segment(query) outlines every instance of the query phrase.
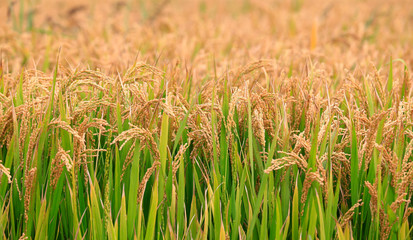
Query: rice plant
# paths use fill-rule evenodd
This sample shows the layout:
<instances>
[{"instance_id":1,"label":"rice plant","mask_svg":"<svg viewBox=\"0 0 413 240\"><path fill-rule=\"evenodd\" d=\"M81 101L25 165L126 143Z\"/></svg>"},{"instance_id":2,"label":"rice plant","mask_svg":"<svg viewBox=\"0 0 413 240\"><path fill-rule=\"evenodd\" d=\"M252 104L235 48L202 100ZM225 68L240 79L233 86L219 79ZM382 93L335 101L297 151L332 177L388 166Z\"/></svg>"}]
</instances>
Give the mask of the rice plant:
<instances>
[{"instance_id":1,"label":"rice plant","mask_svg":"<svg viewBox=\"0 0 413 240\"><path fill-rule=\"evenodd\" d=\"M115 22L109 17L101 29L99 23L99 9L115 2L109 1L100 5L93 2L95 16L83 19L97 24L95 32L80 23L61 22L60 27L50 25L51 34L29 30L32 49L26 47L27 32L6 26L0 40L4 47L0 62L0 231L2 239L318 239L412 239L413 207L411 203L413 190L413 101L411 69L412 59L406 48L410 26L407 22L404 29L374 14L354 17L365 24L352 33L323 21L335 7L323 8L321 18L308 22L305 28L294 23L299 18L317 10L303 1L294 1L279 6L281 19L290 15L288 26L280 25L282 36L296 36L292 41L298 45L291 49L285 39L282 46L271 44L273 26L262 18L263 38L259 42L254 34L243 32L255 29L253 19L263 13L273 16L276 7L264 12L269 2L245 1L231 8L232 13L221 13L216 3L196 2L196 8L185 5L182 9L201 22L183 22L177 15L169 22L162 18L178 6L171 0L150 18L133 8L150 2L115 4L122 21ZM194 24L203 30L209 29L214 20L208 14L226 17L234 14L215 31L223 35L212 38L213 31L181 30L176 26L183 23L187 30ZM392 47L394 54L383 52L394 38L375 35L393 31L401 34ZM127 29L121 35L126 16L145 19L137 25L127 19ZM326 27L342 34L335 38L326 36ZM142 55L136 56L128 42L141 47ZM357 4L362 9L373 9L370 1ZM243 42L259 44L258 50L252 45L240 50ZM238 21L245 23L238 31L231 27ZM41 22L41 16L31 15L33 23ZM126 45L125 50L115 43L115 38ZM89 11L87 5L74 12ZM130 38L138 33L142 33L142 39ZM396 13L390 11L389 16L400 19ZM354 8L346 8L345 13L354 13ZM159 46L164 46L165 53L158 53ZM407 6L401 17L409 15ZM231 36L225 35L225 30L233 31ZM305 46L300 45L302 39L308 40ZM332 16L335 24L342 21ZM387 24L380 28L379 20ZM206 56L212 50L216 55Z\"/></svg>"}]
</instances>

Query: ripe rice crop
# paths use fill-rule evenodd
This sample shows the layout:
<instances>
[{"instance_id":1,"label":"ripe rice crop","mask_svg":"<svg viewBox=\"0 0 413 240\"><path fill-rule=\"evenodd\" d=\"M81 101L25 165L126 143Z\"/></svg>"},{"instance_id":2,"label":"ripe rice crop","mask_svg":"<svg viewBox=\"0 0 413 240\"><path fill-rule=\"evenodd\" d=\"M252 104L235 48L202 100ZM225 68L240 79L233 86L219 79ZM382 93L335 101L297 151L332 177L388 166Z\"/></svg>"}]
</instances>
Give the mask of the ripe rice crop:
<instances>
[{"instance_id":1,"label":"ripe rice crop","mask_svg":"<svg viewBox=\"0 0 413 240\"><path fill-rule=\"evenodd\" d=\"M413 235L413 101L411 68L413 64L413 6L407 0L323 1L194 0L84 1L21 0L0 2L0 51L0 239L336 239L411 239Z\"/></svg>"}]
</instances>

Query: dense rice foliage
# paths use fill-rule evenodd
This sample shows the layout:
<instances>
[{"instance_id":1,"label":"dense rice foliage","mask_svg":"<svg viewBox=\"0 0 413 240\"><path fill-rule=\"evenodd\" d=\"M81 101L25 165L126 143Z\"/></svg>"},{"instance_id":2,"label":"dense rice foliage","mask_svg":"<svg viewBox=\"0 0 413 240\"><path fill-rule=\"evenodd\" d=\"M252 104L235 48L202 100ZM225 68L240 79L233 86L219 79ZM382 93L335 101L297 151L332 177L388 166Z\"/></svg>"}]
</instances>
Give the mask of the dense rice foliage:
<instances>
[{"instance_id":1,"label":"dense rice foliage","mask_svg":"<svg viewBox=\"0 0 413 240\"><path fill-rule=\"evenodd\" d=\"M412 13L412 7L403 1L370 1L314 5L302 2L252 1L237 2L161 1L152 6L150 1L128 2L103 1L101 5L92 0L85 5L70 5L56 10L55 18L47 18L41 4L54 4L41 0L8 5L8 23L1 27L0 107L0 238L7 239L318 239L411 239L413 224L413 100L411 68L413 59L407 46L413 42L412 24L404 22Z\"/></svg>"}]
</instances>

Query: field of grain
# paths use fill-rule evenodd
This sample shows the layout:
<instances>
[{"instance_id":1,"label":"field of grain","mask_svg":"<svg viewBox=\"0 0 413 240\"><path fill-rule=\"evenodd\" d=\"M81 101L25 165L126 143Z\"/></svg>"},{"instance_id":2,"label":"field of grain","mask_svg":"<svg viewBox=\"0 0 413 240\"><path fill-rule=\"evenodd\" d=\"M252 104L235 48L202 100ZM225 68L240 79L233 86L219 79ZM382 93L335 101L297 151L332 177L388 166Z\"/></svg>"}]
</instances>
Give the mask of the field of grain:
<instances>
[{"instance_id":1,"label":"field of grain","mask_svg":"<svg viewBox=\"0 0 413 240\"><path fill-rule=\"evenodd\" d=\"M413 76L413 5L410 0L310 0L0 0L0 239L321 239L413 239Z\"/></svg>"}]
</instances>

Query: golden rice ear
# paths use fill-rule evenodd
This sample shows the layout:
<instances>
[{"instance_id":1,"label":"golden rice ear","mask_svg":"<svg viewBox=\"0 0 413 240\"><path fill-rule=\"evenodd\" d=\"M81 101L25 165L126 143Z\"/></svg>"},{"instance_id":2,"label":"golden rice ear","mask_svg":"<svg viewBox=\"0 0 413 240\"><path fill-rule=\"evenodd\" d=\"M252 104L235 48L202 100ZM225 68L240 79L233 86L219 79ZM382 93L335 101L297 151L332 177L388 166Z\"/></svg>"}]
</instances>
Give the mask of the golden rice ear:
<instances>
[{"instance_id":1,"label":"golden rice ear","mask_svg":"<svg viewBox=\"0 0 413 240\"><path fill-rule=\"evenodd\" d=\"M313 182L315 182L319 183L322 187L324 183L323 180L323 179L319 173L311 171L311 169L310 167L306 173L306 175L303 184L302 192L301 196L301 200L300 200L302 205L305 205L308 196L308 192ZM302 217L304 213L304 208L302 208L301 215Z\"/></svg>"},{"instance_id":2,"label":"golden rice ear","mask_svg":"<svg viewBox=\"0 0 413 240\"><path fill-rule=\"evenodd\" d=\"M189 140L188 143L181 145L176 155L172 164L172 176L174 177L179 168L180 164L180 160L183 156L184 152L185 153L189 146L191 142Z\"/></svg>"},{"instance_id":3,"label":"golden rice ear","mask_svg":"<svg viewBox=\"0 0 413 240\"><path fill-rule=\"evenodd\" d=\"M29 141L26 158L26 166L25 168L27 172L29 170L31 166L31 162L33 158L32 154L33 154L35 146L37 143L37 141L41 131L40 127L35 127L32 132L30 136Z\"/></svg>"},{"instance_id":4,"label":"golden rice ear","mask_svg":"<svg viewBox=\"0 0 413 240\"><path fill-rule=\"evenodd\" d=\"M122 168L122 172L120 177L120 181L122 181L126 170L131 163L132 163L134 151L135 151L136 141L138 140L135 140L130 147L129 151L128 152Z\"/></svg>"},{"instance_id":5,"label":"golden rice ear","mask_svg":"<svg viewBox=\"0 0 413 240\"><path fill-rule=\"evenodd\" d=\"M149 179L153 173L161 164L159 161L154 161L152 167L148 168L148 169L142 179L139 185L138 191L137 204L141 203L143 196L143 195L145 191L146 185Z\"/></svg>"},{"instance_id":6,"label":"golden rice ear","mask_svg":"<svg viewBox=\"0 0 413 240\"><path fill-rule=\"evenodd\" d=\"M70 124L65 121L62 121L57 119L52 121L51 121L49 125L50 127L59 128L60 128L67 131L68 132L73 135L74 138L78 141L84 144L84 137L80 135L78 131L74 130L70 125Z\"/></svg>"},{"instance_id":7,"label":"golden rice ear","mask_svg":"<svg viewBox=\"0 0 413 240\"><path fill-rule=\"evenodd\" d=\"M24 109L22 113L21 119L21 123L19 139L19 144L20 150L19 148L20 154L19 153L20 158L20 161L23 162L24 160L24 151L26 138L29 130L28 127L30 114L29 109L29 104L27 103L25 104L24 105Z\"/></svg>"},{"instance_id":8,"label":"golden rice ear","mask_svg":"<svg viewBox=\"0 0 413 240\"><path fill-rule=\"evenodd\" d=\"M352 218L355 212L356 208L363 206L365 204L362 201L362 199L358 199L360 200L350 208L345 214L340 217L338 221L339 221L340 225L343 226L347 224Z\"/></svg>"},{"instance_id":9,"label":"golden rice ear","mask_svg":"<svg viewBox=\"0 0 413 240\"><path fill-rule=\"evenodd\" d=\"M376 216L374 215L377 214L378 204L377 199L378 196L376 187L373 186L370 182L366 181L365 180L365 184L368 189L369 193L371 197L370 202L370 207L372 214L372 216Z\"/></svg>"},{"instance_id":10,"label":"golden rice ear","mask_svg":"<svg viewBox=\"0 0 413 240\"><path fill-rule=\"evenodd\" d=\"M366 160L365 159L365 164L364 169L367 169L369 165L375 144L376 136L379 123L382 119L386 117L390 111L391 110L385 110L387 111L382 111L373 115L368 121L367 126L367 130L368 128L365 138L366 140L363 146L361 151L360 156L364 156L362 155L363 153ZM360 161L359 167L361 167L361 163Z\"/></svg>"},{"instance_id":11,"label":"golden rice ear","mask_svg":"<svg viewBox=\"0 0 413 240\"><path fill-rule=\"evenodd\" d=\"M24 203L24 207L25 211L24 212L25 220L27 223L28 217L28 211L31 199L33 188L34 190L36 182L37 168L35 167L27 171L26 175L25 173L24 189L25 187Z\"/></svg>"},{"instance_id":12,"label":"golden rice ear","mask_svg":"<svg viewBox=\"0 0 413 240\"><path fill-rule=\"evenodd\" d=\"M252 120L253 132L255 136L258 140L260 142L261 146L265 147L265 131L262 112L255 109L254 111Z\"/></svg>"},{"instance_id":13,"label":"golden rice ear","mask_svg":"<svg viewBox=\"0 0 413 240\"><path fill-rule=\"evenodd\" d=\"M12 176L10 174L10 169L5 167L2 163L1 159L0 162L0 174L1 172L0 176L4 174L7 178L9 184L10 183L12 182Z\"/></svg>"}]
</instances>

